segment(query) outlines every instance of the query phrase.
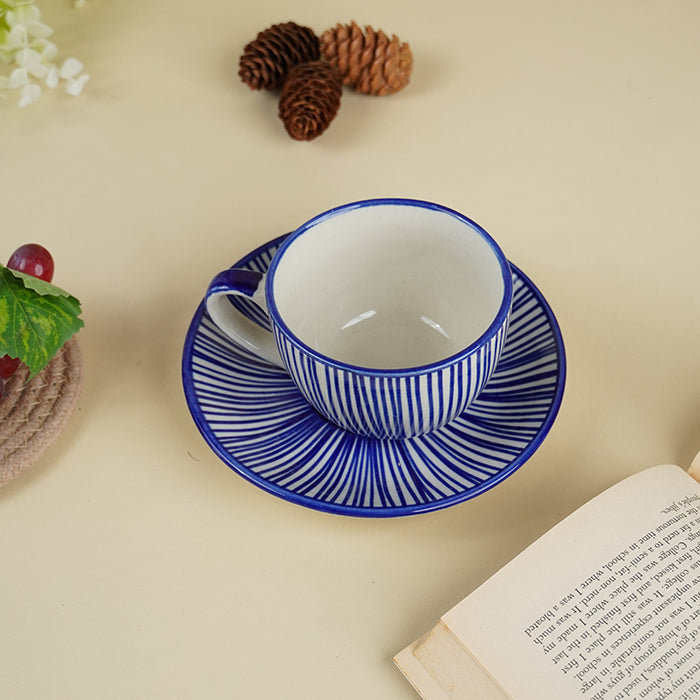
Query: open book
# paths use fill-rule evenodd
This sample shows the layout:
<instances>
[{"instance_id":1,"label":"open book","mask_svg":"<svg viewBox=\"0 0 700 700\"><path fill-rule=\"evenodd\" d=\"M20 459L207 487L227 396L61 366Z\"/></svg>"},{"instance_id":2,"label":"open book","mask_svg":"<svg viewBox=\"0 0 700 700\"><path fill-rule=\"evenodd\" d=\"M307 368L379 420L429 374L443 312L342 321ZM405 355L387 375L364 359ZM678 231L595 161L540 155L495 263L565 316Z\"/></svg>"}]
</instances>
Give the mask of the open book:
<instances>
[{"instance_id":1,"label":"open book","mask_svg":"<svg viewBox=\"0 0 700 700\"><path fill-rule=\"evenodd\" d=\"M432 630L399 653L393 660L425 700L453 698L532 700L567 700L688 699L700 697L700 454L687 472L677 466L666 465L649 468L616 484L564 519L448 612Z\"/></svg>"}]
</instances>

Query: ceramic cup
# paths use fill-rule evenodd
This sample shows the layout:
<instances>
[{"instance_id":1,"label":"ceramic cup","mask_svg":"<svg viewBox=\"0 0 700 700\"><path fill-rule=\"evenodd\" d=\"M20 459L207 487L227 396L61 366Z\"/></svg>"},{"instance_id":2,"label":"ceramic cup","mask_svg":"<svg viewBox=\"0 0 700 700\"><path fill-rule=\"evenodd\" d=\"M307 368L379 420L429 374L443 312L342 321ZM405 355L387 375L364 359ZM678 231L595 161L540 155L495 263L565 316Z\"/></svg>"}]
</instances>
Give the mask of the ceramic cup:
<instances>
[{"instance_id":1,"label":"ceramic cup","mask_svg":"<svg viewBox=\"0 0 700 700\"><path fill-rule=\"evenodd\" d=\"M433 431L457 417L480 394L497 364L506 335L512 300L512 279L509 264L499 246L480 226L461 214L437 204L408 199L374 199L344 205L318 215L290 234L277 251L266 274L231 267L215 277L206 292L206 308L215 324L241 346L284 368L309 403L330 421L354 433L381 439L405 438ZM261 307L269 318L272 333L246 319L231 302L230 296L247 297Z\"/></svg>"}]
</instances>

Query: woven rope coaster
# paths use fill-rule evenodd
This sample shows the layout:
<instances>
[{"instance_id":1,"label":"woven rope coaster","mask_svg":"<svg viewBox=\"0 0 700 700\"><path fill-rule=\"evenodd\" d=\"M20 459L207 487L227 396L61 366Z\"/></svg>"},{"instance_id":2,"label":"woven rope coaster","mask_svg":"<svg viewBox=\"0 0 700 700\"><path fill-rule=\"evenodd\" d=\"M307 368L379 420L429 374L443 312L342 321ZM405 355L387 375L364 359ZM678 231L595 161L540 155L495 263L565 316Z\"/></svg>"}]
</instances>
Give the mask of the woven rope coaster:
<instances>
[{"instance_id":1,"label":"woven rope coaster","mask_svg":"<svg viewBox=\"0 0 700 700\"><path fill-rule=\"evenodd\" d=\"M44 369L25 385L29 371L23 364L5 383L6 395L0 399L0 487L13 479L35 463L56 440L75 409L82 384L82 356L77 341L73 337L59 351Z\"/></svg>"}]
</instances>

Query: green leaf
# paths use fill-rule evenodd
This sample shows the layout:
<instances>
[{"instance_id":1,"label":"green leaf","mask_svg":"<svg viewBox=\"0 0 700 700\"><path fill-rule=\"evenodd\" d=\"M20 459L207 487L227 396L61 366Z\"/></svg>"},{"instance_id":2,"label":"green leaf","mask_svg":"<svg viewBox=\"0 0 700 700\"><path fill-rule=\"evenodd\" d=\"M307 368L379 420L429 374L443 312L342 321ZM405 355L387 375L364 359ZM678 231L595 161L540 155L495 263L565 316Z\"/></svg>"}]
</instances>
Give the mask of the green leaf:
<instances>
[{"instance_id":1,"label":"green leaf","mask_svg":"<svg viewBox=\"0 0 700 700\"><path fill-rule=\"evenodd\" d=\"M0 356L7 354L12 357L19 357L30 369L30 379L43 369L59 350L84 324L79 317L81 310L80 303L77 299L58 287L28 275L0 266Z\"/></svg>"},{"instance_id":2,"label":"green leaf","mask_svg":"<svg viewBox=\"0 0 700 700\"><path fill-rule=\"evenodd\" d=\"M0 268L16 277L28 288L33 290L42 295L50 295L68 297L71 295L64 290L50 283L28 274L7 268L0 264Z\"/></svg>"}]
</instances>

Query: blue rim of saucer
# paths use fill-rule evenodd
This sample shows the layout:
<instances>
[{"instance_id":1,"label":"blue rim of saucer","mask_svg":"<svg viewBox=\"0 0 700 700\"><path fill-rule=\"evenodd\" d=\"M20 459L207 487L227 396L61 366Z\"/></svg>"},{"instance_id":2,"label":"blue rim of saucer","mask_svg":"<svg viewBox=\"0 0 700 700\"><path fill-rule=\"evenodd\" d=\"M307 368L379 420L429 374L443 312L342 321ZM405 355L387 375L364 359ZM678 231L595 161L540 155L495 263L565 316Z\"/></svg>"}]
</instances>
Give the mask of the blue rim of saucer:
<instances>
[{"instance_id":1,"label":"blue rim of saucer","mask_svg":"<svg viewBox=\"0 0 700 700\"><path fill-rule=\"evenodd\" d=\"M504 350L493 376L476 401L456 420L433 433L403 440L380 440L354 435L328 422L307 403L285 372L236 345L213 324L201 301L190 324L183 347L182 376L185 397L194 422L208 445L229 468L268 493L305 507L341 515L380 518L421 514L447 508L482 494L507 478L530 459L551 429L562 402L567 365L562 337L554 314L541 293L523 272L510 262L513 278L513 308ZM261 246L233 265L264 272L288 233ZM265 315L248 300L235 300L235 305L255 323L269 328Z\"/></svg>"}]
</instances>

